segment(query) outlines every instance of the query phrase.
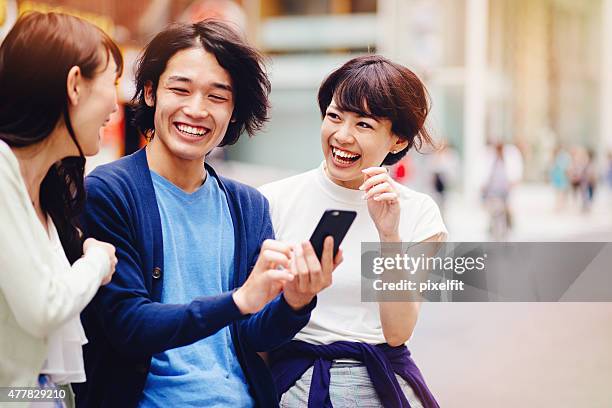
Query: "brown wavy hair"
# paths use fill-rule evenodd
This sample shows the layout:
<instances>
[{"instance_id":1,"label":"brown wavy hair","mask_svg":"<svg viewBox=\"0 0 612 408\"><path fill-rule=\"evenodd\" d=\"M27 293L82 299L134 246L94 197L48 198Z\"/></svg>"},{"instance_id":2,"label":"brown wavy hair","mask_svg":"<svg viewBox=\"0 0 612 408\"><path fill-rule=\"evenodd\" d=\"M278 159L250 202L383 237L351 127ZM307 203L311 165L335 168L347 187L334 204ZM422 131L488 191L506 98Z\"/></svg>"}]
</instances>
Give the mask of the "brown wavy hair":
<instances>
[{"instance_id":1,"label":"brown wavy hair","mask_svg":"<svg viewBox=\"0 0 612 408\"><path fill-rule=\"evenodd\" d=\"M83 77L91 79L113 59L117 66L117 76L121 75L123 62L120 50L110 37L99 28L81 19L66 14L33 12L22 15L7 35L0 48L0 139L13 147L25 147L41 142L49 136L60 120L64 121L68 131L79 152L79 156L63 158L52 166L41 183L40 192L41 206L54 222L65 252L71 263L82 255L82 240L78 227L78 216L83 207L85 198L84 181L84 170L85 158L75 135L68 111L68 101L66 81L70 69L75 66L79 67Z\"/></svg>"}]
</instances>

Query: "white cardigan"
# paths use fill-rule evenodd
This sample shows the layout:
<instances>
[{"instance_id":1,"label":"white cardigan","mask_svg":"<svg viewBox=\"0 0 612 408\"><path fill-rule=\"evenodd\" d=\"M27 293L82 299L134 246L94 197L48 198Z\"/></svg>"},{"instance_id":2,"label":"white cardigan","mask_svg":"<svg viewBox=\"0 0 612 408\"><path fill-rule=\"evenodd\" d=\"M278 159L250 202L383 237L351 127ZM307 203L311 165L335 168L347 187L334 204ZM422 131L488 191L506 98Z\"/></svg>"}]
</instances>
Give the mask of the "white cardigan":
<instances>
[{"instance_id":1,"label":"white cardigan","mask_svg":"<svg viewBox=\"0 0 612 408\"><path fill-rule=\"evenodd\" d=\"M94 296L103 278L110 268L110 260L101 248L92 248L69 269L65 266L61 270L53 261L53 248L48 236L33 207L20 171L18 160L6 143L0 140L0 387L14 387L37 386L37 378L47 357L47 337L70 319L78 315Z\"/></svg>"}]
</instances>

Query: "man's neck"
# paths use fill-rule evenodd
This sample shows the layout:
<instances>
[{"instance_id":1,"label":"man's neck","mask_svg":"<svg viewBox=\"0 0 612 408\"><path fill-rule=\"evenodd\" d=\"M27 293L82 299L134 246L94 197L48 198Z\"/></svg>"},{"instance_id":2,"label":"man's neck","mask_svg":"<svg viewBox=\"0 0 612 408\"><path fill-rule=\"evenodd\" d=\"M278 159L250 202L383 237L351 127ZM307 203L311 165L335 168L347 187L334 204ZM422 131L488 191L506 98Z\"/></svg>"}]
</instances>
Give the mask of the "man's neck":
<instances>
[{"instance_id":1,"label":"man's neck","mask_svg":"<svg viewBox=\"0 0 612 408\"><path fill-rule=\"evenodd\" d=\"M175 185L182 190L188 193L194 192L202 185L206 178L207 174L204 165L204 156L200 159L194 160L184 159L172 154L162 142L154 139L147 145L146 150L147 160L149 168Z\"/></svg>"}]
</instances>

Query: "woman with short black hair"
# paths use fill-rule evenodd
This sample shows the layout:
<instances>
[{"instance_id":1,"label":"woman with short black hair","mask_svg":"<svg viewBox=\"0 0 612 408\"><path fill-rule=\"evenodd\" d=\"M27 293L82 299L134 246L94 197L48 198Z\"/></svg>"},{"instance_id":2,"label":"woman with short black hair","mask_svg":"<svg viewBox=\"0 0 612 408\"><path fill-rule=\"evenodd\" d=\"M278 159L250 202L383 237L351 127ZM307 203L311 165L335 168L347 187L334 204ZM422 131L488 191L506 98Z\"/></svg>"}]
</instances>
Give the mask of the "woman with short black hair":
<instances>
[{"instance_id":1,"label":"woman with short black hair","mask_svg":"<svg viewBox=\"0 0 612 408\"><path fill-rule=\"evenodd\" d=\"M276 237L286 242L300 242L307 239L321 214L328 208L357 211L357 216L342 244L344 261L334 272L332 285L320 294L310 320L290 344L272 353L271 364L282 407L423 407L438 407L405 344L412 336L421 303L409 301L364 303L360 301L361 269L361 242L378 241L384 243L434 241L444 240L447 232L436 204L429 196L412 190L393 181L384 165L394 164L414 146L418 150L425 144L433 144L424 124L430 108L427 93L423 84L412 71L381 56L371 55L352 59L326 77L319 90L318 101L322 116L321 139L324 161L318 169L260 187L269 202Z\"/></svg>"}]
</instances>

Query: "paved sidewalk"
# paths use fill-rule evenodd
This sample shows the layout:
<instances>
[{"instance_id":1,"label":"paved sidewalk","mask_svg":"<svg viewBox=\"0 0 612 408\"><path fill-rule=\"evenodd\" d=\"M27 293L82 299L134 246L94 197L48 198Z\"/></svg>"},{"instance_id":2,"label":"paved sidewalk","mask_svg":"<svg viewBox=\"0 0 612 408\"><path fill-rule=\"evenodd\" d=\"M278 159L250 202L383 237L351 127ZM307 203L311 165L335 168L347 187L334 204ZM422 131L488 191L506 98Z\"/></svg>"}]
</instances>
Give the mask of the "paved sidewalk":
<instances>
[{"instance_id":1,"label":"paved sidewalk","mask_svg":"<svg viewBox=\"0 0 612 408\"><path fill-rule=\"evenodd\" d=\"M514 228L510 233L508 241L612 241L612 193L606 189L597 192L592 210L588 213L583 213L577 204L568 205L562 210L555 210L555 198L553 189L549 186L544 184L525 184L520 186L515 190L511 200L514 219ZM488 227L488 216L479 200L470 202L455 194L450 196L444 216L453 241L484 241L489 240L487 231Z\"/></svg>"}]
</instances>

